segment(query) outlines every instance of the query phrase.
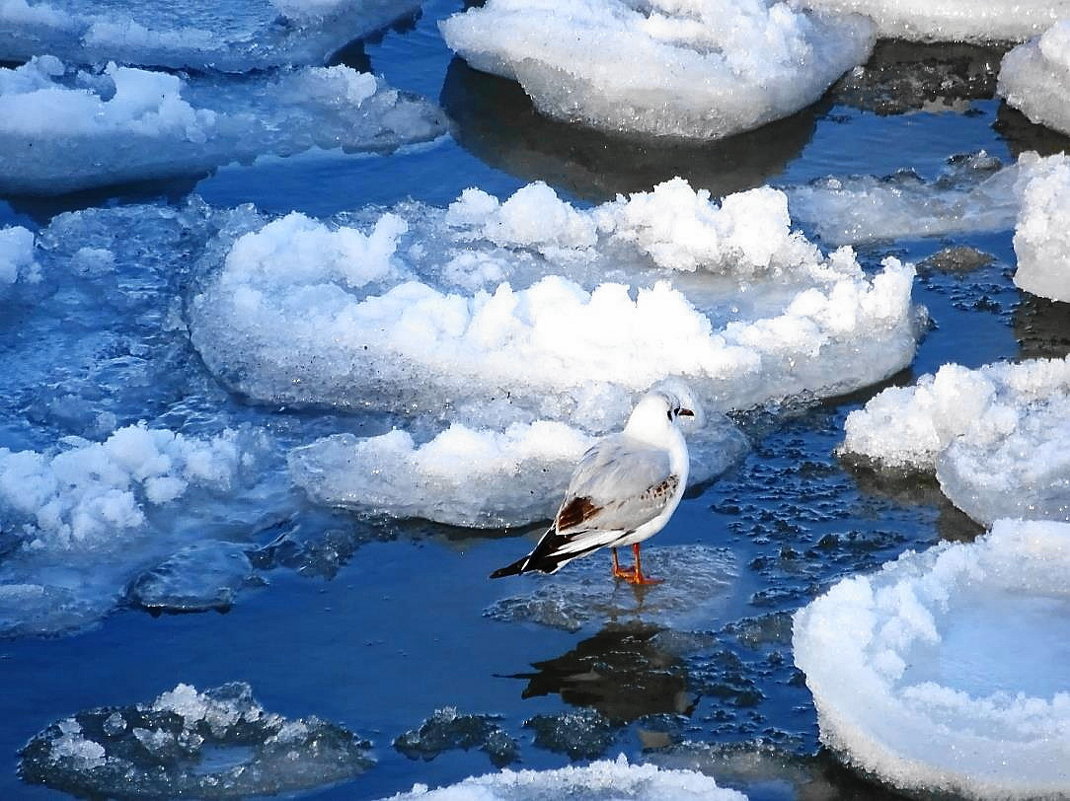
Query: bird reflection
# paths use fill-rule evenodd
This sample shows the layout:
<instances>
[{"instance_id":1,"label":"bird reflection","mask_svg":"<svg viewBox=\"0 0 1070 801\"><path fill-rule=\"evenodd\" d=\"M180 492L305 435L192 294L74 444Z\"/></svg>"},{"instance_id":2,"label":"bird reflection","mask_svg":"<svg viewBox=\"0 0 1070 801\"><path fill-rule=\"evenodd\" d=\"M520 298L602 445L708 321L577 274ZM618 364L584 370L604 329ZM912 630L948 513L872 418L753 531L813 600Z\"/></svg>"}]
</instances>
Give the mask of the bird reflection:
<instances>
[{"instance_id":1,"label":"bird reflection","mask_svg":"<svg viewBox=\"0 0 1070 801\"><path fill-rule=\"evenodd\" d=\"M457 57L449 67L439 100L455 124L454 136L461 145L482 160L527 181L540 179L590 201L612 200L617 194L649 190L653 185L680 175L697 188L705 188L718 196L759 186L778 174L803 149L813 135L819 106L814 106L753 131L710 142L614 136L579 125L560 122L539 115L518 83L474 70Z\"/></svg>"},{"instance_id":2,"label":"bird reflection","mask_svg":"<svg viewBox=\"0 0 1070 801\"><path fill-rule=\"evenodd\" d=\"M690 714L698 698L688 691L686 672L680 659L658 647L656 636L665 629L639 622L626 624L610 624L562 656L531 664L538 672L517 674L508 677L526 679L528 683L522 694L524 699L557 693L569 705L593 708L614 723L623 724L651 714Z\"/></svg>"}]
</instances>

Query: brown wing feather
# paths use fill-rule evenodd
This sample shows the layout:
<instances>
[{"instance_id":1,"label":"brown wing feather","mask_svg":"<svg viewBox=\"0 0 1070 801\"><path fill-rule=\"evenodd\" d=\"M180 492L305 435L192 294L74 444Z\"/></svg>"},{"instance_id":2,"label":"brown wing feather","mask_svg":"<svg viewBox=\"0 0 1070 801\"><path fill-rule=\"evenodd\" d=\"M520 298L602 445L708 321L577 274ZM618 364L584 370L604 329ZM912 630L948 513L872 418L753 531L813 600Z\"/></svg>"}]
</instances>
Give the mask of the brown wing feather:
<instances>
[{"instance_id":1,"label":"brown wing feather","mask_svg":"<svg viewBox=\"0 0 1070 801\"><path fill-rule=\"evenodd\" d=\"M598 514L603 508L593 503L589 497L576 497L568 501L558 512L555 522L555 526L558 531L567 530L580 525Z\"/></svg>"}]
</instances>

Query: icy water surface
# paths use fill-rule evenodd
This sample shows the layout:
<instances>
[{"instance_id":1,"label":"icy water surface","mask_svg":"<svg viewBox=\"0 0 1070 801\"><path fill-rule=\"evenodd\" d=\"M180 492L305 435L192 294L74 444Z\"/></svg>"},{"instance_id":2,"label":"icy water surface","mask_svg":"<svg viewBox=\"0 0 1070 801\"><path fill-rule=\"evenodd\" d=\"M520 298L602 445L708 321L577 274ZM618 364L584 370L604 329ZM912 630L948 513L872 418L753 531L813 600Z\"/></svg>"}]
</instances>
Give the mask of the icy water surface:
<instances>
[{"instance_id":1,"label":"icy water surface","mask_svg":"<svg viewBox=\"0 0 1070 801\"><path fill-rule=\"evenodd\" d=\"M313 217L411 199L443 207L471 185L503 198L530 181L541 179L578 204L598 203L679 175L719 195L767 183L790 188L824 176L877 175L909 169L932 181L954 156L982 151L1008 163L1026 148L1052 152L1064 143L992 99L999 49L879 44L865 81L845 78L820 103L768 127L709 145L655 145L622 140L540 118L515 84L473 71L446 50L435 24L461 4L433 0L415 21L339 52L336 60L381 74L392 86L437 100L451 118L452 135L383 156L324 152L224 167L199 180L96 191L46 200L12 197L0 201L0 222L45 231L58 213L106 206L119 216L146 204L183 215L185 229L158 213L144 219L172 255L146 254L144 272L109 275L95 283L91 251L60 292L47 298L23 297L0 317L0 367L10 383L0 391L0 448L41 450L70 434L96 441L141 419L209 444L220 472L205 477L187 466L176 524L166 511L148 522L162 539L144 558L148 571L128 593L47 621L58 636L25 636L9 612L37 603L15 573L0 600L0 679L0 799L62 799L68 794L23 783L16 774L19 749L50 724L86 710L147 704L182 683L203 690L244 681L263 709L291 720L318 717L369 741L375 764L301 796L318 799L378 799L425 784L435 788L508 765L542 770L606 756L704 770L755 799L891 797L819 753L815 710L791 653L791 614L837 580L943 539L971 539L981 530L943 498L934 480L880 478L836 458L846 415L888 384L904 384L952 359L971 368L998 360L1070 353L1070 318L1064 305L1027 296L1013 286L1012 230L870 244L859 250L867 269L889 254L920 264L914 295L932 319L912 366L880 387L818 403L798 402L733 414L753 447L734 468L708 486L694 488L649 549L649 566L666 584L636 590L608 580L608 555L599 554L548 578L487 580L488 573L527 551L540 528L483 532L315 509L287 482L285 450L332 433L380 434L397 421L391 415L258 406L229 394L208 374L177 320L197 278L186 269L196 258L204 219L188 193L219 209L250 202L269 215L299 210ZM108 559L74 552L39 569L58 587L77 588L109 575ZM73 222L77 242L57 245L62 254L82 246L124 248L109 232L108 219ZM175 554L184 526L236 543L211 554ZM207 752L199 770L226 769L253 759L250 745ZM932 256L953 245L984 252L966 271ZM194 445L158 444L177 461ZM961 625L983 629L983 607ZM9 559L10 542L0 537L0 560ZM224 427L243 433L220 440Z\"/></svg>"}]
</instances>

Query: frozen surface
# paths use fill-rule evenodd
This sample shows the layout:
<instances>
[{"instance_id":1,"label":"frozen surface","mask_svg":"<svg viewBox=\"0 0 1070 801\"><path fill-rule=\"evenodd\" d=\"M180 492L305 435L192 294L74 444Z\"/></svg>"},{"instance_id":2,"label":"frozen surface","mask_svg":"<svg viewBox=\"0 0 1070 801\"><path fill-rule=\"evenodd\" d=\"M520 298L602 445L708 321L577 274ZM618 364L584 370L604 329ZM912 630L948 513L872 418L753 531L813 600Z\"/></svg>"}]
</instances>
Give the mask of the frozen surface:
<instances>
[{"instance_id":1,"label":"frozen surface","mask_svg":"<svg viewBox=\"0 0 1070 801\"><path fill-rule=\"evenodd\" d=\"M745 796L736 791L718 787L714 779L693 771L660 769L652 765L631 765L623 755L612 761L599 761L583 767L573 767L544 771L520 771L504 770L499 773L470 778L451 786L433 790L418 784L411 792L393 796L391 801L538 801L550 798L582 798L591 801L661 801L667 797L681 801L745 801Z\"/></svg>"},{"instance_id":2,"label":"frozen surface","mask_svg":"<svg viewBox=\"0 0 1070 801\"><path fill-rule=\"evenodd\" d=\"M875 241L950 235L956 233L998 231L1012 229L1019 206L1021 185L1032 175L1047 171L1048 160L1025 154L1016 164L1008 166L982 152L952 160L945 172L934 181L926 181L913 171L904 171L885 177L864 176L830 177L788 190L792 217L811 226L828 245L858 244Z\"/></svg>"},{"instance_id":3,"label":"frozen surface","mask_svg":"<svg viewBox=\"0 0 1070 801\"><path fill-rule=\"evenodd\" d=\"M1064 0L1049 2L1045 0L983 0L969 3L958 0L941 0L937 2L922 0L805 0L804 6L828 12L863 14L875 20L880 37L928 41L958 42L962 41L979 42L1021 41L1043 31L1059 18L1070 14L1070 4Z\"/></svg>"},{"instance_id":4,"label":"frozen surface","mask_svg":"<svg viewBox=\"0 0 1070 801\"><path fill-rule=\"evenodd\" d=\"M971 544L945 543L922 553L909 552L876 574L845 579L794 616L795 662L805 673L817 707L822 741L850 764L904 789L953 792L974 798L1060 797L1070 791L1070 700L1061 669L1070 655L1067 621L1070 605L1065 576L1070 564L1070 525L1047 522L999 521L990 534Z\"/></svg>"},{"instance_id":5,"label":"frozen surface","mask_svg":"<svg viewBox=\"0 0 1070 801\"><path fill-rule=\"evenodd\" d=\"M1000 69L998 91L1008 104L1021 110L1031 121L1046 125L1064 133L1070 133L1070 115L1063 100L1070 89L1070 20L1063 20L1051 26L1042 35L1016 47L1004 56ZM1063 9L1063 16L1070 14L1070 8Z\"/></svg>"},{"instance_id":6,"label":"frozen surface","mask_svg":"<svg viewBox=\"0 0 1070 801\"><path fill-rule=\"evenodd\" d=\"M615 131L705 139L728 136L785 117L816 101L834 80L849 69L865 61L873 45L872 24L861 18L803 14L786 4L756 0L700 0L639 4L617 0L586 0L569 4L566 10L551 0L490 0L483 7L471 8L440 23L445 42L477 69L518 81L541 112L551 117Z\"/></svg>"},{"instance_id":7,"label":"frozen surface","mask_svg":"<svg viewBox=\"0 0 1070 801\"><path fill-rule=\"evenodd\" d=\"M371 745L344 728L312 717L292 720L266 711L253 698L248 684L232 683L201 692L183 683L149 703L87 710L53 724L30 740L21 753L20 775L26 782L41 784L80 796L105 796L118 799L162 798L235 799L311 789L357 776L374 763L368 752Z\"/></svg>"},{"instance_id":8,"label":"frozen surface","mask_svg":"<svg viewBox=\"0 0 1070 801\"><path fill-rule=\"evenodd\" d=\"M530 424L513 423L502 432L454 424L423 445L415 445L412 435L399 429L370 439L346 434L332 435L291 452L289 459L292 478L317 502L399 517L418 517L457 526L492 528L520 525L553 517L577 461L598 439L561 422L537 421ZM692 483L707 482L732 465L747 447L745 438L727 418L719 417L688 436L693 468L689 474Z\"/></svg>"},{"instance_id":9,"label":"frozen surface","mask_svg":"<svg viewBox=\"0 0 1070 801\"><path fill-rule=\"evenodd\" d=\"M161 0L133 3L128 0L45 0L0 0L0 60L19 61L47 52L78 64L94 64L114 60L125 64L242 72L288 65L321 65L339 48L419 9L420 0L225 0L221 2L192 1L179 5Z\"/></svg>"},{"instance_id":10,"label":"frozen surface","mask_svg":"<svg viewBox=\"0 0 1070 801\"><path fill-rule=\"evenodd\" d=\"M927 471L934 470L946 495L978 522L989 524L999 517L1070 520L1070 360L1028 360L1019 364L997 363L973 370L949 363L933 375L924 375L915 386L888 388L847 417L842 453L888 468Z\"/></svg>"},{"instance_id":11,"label":"frozen surface","mask_svg":"<svg viewBox=\"0 0 1070 801\"><path fill-rule=\"evenodd\" d=\"M153 612L197 612L212 609L226 612L232 605L236 595L253 577L253 568L243 546L235 543L208 541L188 546L139 576L132 584L127 594L128 601Z\"/></svg>"},{"instance_id":12,"label":"frozen surface","mask_svg":"<svg viewBox=\"0 0 1070 801\"><path fill-rule=\"evenodd\" d=\"M446 211L414 205L379 214L369 212L357 230L290 215L219 245L215 270L190 304L192 339L208 366L229 388L260 402L424 412L473 427L561 419L594 434L620 426L639 392L670 375L686 379L707 411L743 408L807 392L824 397L879 381L910 362L915 348L915 311L909 300L914 268L889 258L875 275L864 274L850 250L825 256L789 227L784 195L768 188L729 197L719 209L706 194L675 181L589 210L577 210L540 185L527 186L503 204L479 191L468 191ZM339 262L344 247L364 255Z\"/></svg>"},{"instance_id":13,"label":"frozen surface","mask_svg":"<svg viewBox=\"0 0 1070 801\"><path fill-rule=\"evenodd\" d=\"M643 552L644 572L664 581L656 586L635 588L622 585L611 576L609 554L601 554L575 561L553 576L526 582L534 587L529 592L504 598L496 602L485 611L485 616L504 622L529 622L575 632L588 624L615 620L639 620L680 629L690 626L706 627L724 606L739 576L739 567L731 552L707 546L658 546L654 538ZM621 554L626 563L631 554Z\"/></svg>"},{"instance_id":14,"label":"frozen surface","mask_svg":"<svg viewBox=\"0 0 1070 801\"><path fill-rule=\"evenodd\" d=\"M240 78L192 77L108 64L103 70L73 70L52 56L40 56L15 69L0 68L0 190L6 193L58 194L100 185L201 174L217 166L236 161L248 162L261 155L289 156L315 148L385 152L410 142L430 140L445 131L443 114L427 101L401 94L371 74L358 72L344 66L298 68Z\"/></svg>"},{"instance_id":15,"label":"frozen surface","mask_svg":"<svg viewBox=\"0 0 1070 801\"><path fill-rule=\"evenodd\" d=\"M1013 242L1018 265L1014 278L1015 284L1028 292L1062 302L1070 302L1070 159L1060 155L1045 160L1050 170L1029 180L1022 189L1022 204L1019 213Z\"/></svg>"},{"instance_id":16,"label":"frozen surface","mask_svg":"<svg viewBox=\"0 0 1070 801\"><path fill-rule=\"evenodd\" d=\"M519 744L503 730L498 723L499 718L490 715L462 714L454 707L446 707L436 711L416 729L404 733L395 739L393 746L411 759L431 760L447 750L477 748L486 753L495 766L502 767L516 760L519 754Z\"/></svg>"}]
</instances>

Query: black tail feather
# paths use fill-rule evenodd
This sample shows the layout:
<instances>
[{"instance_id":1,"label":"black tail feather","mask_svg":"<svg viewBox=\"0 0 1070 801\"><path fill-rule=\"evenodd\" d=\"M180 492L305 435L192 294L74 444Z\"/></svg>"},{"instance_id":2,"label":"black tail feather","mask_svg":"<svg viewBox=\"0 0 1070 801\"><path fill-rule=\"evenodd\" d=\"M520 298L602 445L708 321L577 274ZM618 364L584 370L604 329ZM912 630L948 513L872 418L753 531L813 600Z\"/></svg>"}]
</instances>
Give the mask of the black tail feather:
<instances>
[{"instance_id":1,"label":"black tail feather","mask_svg":"<svg viewBox=\"0 0 1070 801\"><path fill-rule=\"evenodd\" d=\"M576 558L598 549L600 545L581 551L575 551L563 554L555 552L559 542L555 542L556 530L551 528L540 540L532 552L513 563L491 573L490 578L498 578L536 571L548 574L554 573L561 567Z\"/></svg>"}]
</instances>

